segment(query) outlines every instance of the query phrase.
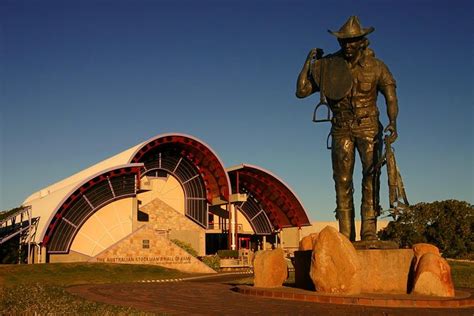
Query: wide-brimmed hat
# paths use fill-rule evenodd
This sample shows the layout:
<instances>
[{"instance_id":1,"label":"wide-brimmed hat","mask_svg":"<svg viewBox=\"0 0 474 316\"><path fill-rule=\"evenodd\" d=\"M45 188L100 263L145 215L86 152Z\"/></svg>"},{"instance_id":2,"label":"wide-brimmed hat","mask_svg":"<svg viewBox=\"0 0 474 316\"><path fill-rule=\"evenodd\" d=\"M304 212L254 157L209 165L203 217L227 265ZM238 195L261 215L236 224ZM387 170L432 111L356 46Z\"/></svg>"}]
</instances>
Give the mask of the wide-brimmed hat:
<instances>
[{"instance_id":1,"label":"wide-brimmed hat","mask_svg":"<svg viewBox=\"0 0 474 316\"><path fill-rule=\"evenodd\" d=\"M344 39L351 38L361 37L371 33L376 29L374 27L362 28L362 27L359 20L357 16L351 16L347 21L339 30L340 31L333 31L329 30L327 31L340 39Z\"/></svg>"}]
</instances>

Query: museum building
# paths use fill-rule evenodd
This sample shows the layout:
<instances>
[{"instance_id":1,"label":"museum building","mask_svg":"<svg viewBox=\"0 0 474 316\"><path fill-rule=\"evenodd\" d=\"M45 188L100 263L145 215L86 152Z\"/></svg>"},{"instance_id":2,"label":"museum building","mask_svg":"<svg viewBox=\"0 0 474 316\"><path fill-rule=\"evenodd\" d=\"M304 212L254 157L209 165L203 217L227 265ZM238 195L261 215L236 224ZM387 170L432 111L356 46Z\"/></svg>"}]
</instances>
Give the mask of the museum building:
<instances>
[{"instance_id":1,"label":"museum building","mask_svg":"<svg viewBox=\"0 0 474 316\"><path fill-rule=\"evenodd\" d=\"M159 135L139 144L56 183L42 189L28 197L21 205L30 207L35 229L32 239L31 262L65 262L106 261L114 256L120 260L133 260L122 254L132 252L138 243L140 250L136 250L136 254L142 254L143 249L163 247L168 240L179 240L190 244L201 255L212 254L221 249L264 249L266 245L283 246L284 230L291 230L295 246L299 240L298 234L302 227L311 225L303 205L291 188L275 175L260 167L244 164L226 169L217 154L204 142L190 135L173 133ZM153 260L169 260L157 251Z\"/></svg>"}]
</instances>

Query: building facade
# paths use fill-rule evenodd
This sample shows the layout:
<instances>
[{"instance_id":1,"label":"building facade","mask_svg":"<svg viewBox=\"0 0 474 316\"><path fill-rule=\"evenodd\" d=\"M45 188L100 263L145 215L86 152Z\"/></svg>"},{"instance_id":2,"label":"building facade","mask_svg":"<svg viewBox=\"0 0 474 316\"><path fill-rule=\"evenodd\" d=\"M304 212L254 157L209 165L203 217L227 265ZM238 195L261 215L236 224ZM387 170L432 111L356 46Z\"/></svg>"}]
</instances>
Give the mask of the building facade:
<instances>
[{"instance_id":1,"label":"building facade","mask_svg":"<svg viewBox=\"0 0 474 316\"><path fill-rule=\"evenodd\" d=\"M293 191L280 178L260 167L243 164L226 169L217 154L204 142L190 135L174 133L159 135L34 193L23 202L23 206L30 207L35 224L30 255L34 262L106 261L113 257L115 261L137 260L141 262L153 259L155 263L187 260L176 251L165 255L160 252L168 240L177 240L188 243L201 255L211 254L220 249L263 248L268 244L283 246L283 230L293 228L299 230L310 223L303 206ZM139 259L127 259L122 255L129 250ZM142 256L143 251L156 248L153 256Z\"/></svg>"}]
</instances>

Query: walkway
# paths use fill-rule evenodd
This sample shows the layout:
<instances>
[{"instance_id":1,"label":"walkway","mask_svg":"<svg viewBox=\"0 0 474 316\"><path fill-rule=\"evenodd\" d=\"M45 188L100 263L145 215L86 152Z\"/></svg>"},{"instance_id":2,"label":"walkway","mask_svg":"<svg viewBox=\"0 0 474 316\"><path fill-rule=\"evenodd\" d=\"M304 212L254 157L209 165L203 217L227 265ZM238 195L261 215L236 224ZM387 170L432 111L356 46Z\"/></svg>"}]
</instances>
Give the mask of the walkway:
<instances>
[{"instance_id":1,"label":"walkway","mask_svg":"<svg viewBox=\"0 0 474 316\"><path fill-rule=\"evenodd\" d=\"M234 286L222 283L238 278L245 277L245 275L238 275L232 276L227 275L190 281L167 283L139 283L88 285L75 286L67 289L72 293L90 300L116 305L133 307L144 311L174 315L322 315L411 315L415 316L426 315L474 315L474 309L437 309L385 308L358 306L337 305L283 300L256 297L239 294L232 290Z\"/></svg>"}]
</instances>

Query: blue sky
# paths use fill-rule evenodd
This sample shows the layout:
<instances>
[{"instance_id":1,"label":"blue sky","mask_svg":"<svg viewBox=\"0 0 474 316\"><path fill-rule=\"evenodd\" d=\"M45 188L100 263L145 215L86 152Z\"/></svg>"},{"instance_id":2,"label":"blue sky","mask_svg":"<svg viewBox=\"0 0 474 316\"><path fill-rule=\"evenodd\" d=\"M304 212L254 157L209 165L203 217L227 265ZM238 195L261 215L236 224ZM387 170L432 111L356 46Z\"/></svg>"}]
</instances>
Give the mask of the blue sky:
<instances>
[{"instance_id":1,"label":"blue sky","mask_svg":"<svg viewBox=\"0 0 474 316\"><path fill-rule=\"evenodd\" d=\"M473 1L339 1L333 4L326 1L17 1L1 0L0 5L0 64L1 94L0 119L0 209L8 209L19 205L29 194L158 134L172 132L192 134L209 144L220 156L226 167L243 162L258 165L273 172L286 181L300 197L312 220L332 220L335 200L329 151L324 148L329 125L316 125L311 122L312 110L319 99L317 95L301 100L294 96L296 79L309 50L315 46L330 52L338 50L337 41L326 29L337 30L350 15L358 15L364 27L374 26L376 31L368 36L376 55L388 65L397 81L400 112L398 120L399 138L394 147L410 201L414 203L455 198L473 203L474 191L473 140ZM360 165L355 170L355 205L360 199ZM388 207L386 178L382 177L382 207ZM378 101L382 114L382 122L386 124L385 105L381 96Z\"/></svg>"}]
</instances>

